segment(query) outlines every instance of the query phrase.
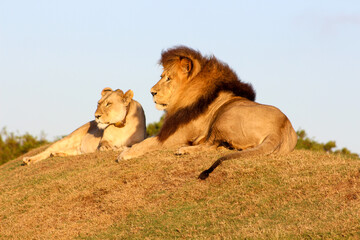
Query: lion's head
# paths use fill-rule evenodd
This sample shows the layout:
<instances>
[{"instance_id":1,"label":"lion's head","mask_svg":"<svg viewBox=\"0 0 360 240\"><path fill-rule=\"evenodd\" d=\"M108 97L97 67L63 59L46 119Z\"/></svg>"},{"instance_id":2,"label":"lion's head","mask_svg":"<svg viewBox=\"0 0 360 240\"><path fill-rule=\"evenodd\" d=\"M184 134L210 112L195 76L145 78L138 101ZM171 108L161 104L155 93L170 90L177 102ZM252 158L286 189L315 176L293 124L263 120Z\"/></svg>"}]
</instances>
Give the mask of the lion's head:
<instances>
[{"instance_id":1,"label":"lion's head","mask_svg":"<svg viewBox=\"0 0 360 240\"><path fill-rule=\"evenodd\" d=\"M236 96L241 96L253 101L255 100L255 91L250 84L242 82L227 64L221 62L213 56L209 57L203 57L199 52L187 47L182 46L163 51L159 62L163 67L161 78L150 90L157 108L167 112L163 126L158 136L162 142L175 132L180 126L189 122L196 118L206 111L207 107L217 98L220 92L228 92Z\"/></svg>"},{"instance_id":2,"label":"lion's head","mask_svg":"<svg viewBox=\"0 0 360 240\"><path fill-rule=\"evenodd\" d=\"M199 72L201 68L200 64L201 60L199 55L196 59L192 58L183 56L182 57L178 56L174 57L174 56L169 57L166 61L161 60L160 62L163 66L163 71L161 75L161 79L151 88L151 93L157 109L162 110L166 110L168 113L175 109L180 107L188 102L196 101L197 100L192 98L195 97L191 89L187 88L191 86L188 82ZM184 99L183 93L188 93L186 99ZM164 56L167 53L163 53Z\"/></svg>"},{"instance_id":3,"label":"lion's head","mask_svg":"<svg viewBox=\"0 0 360 240\"><path fill-rule=\"evenodd\" d=\"M120 127L124 123L128 110L129 105L133 97L133 91L129 90L124 94L122 90L118 89L114 91L110 88L104 88L101 93L102 97L98 102L98 105L95 114L95 120L97 123L99 128L104 129L110 125L114 125Z\"/></svg>"},{"instance_id":4,"label":"lion's head","mask_svg":"<svg viewBox=\"0 0 360 240\"><path fill-rule=\"evenodd\" d=\"M179 84L178 78L174 76L169 72L168 71L164 71L161 76L161 78L156 85L153 86L151 90L151 94L153 95L153 100L158 110L166 110L168 107L171 101L173 95L175 91Z\"/></svg>"}]
</instances>

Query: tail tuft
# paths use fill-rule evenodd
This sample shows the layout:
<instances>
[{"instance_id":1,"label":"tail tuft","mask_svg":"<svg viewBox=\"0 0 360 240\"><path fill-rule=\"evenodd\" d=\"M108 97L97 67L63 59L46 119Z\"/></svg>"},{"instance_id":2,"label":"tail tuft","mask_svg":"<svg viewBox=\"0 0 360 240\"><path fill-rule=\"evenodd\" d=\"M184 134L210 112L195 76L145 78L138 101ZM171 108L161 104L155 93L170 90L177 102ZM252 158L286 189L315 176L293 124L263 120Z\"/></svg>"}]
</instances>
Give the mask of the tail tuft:
<instances>
[{"instance_id":1,"label":"tail tuft","mask_svg":"<svg viewBox=\"0 0 360 240\"><path fill-rule=\"evenodd\" d=\"M210 176L208 175L212 172L208 170L210 169L203 171L198 177L198 179L203 180L204 180Z\"/></svg>"},{"instance_id":2,"label":"tail tuft","mask_svg":"<svg viewBox=\"0 0 360 240\"><path fill-rule=\"evenodd\" d=\"M217 161L214 162L214 163L210 168L204 171L200 174L198 178L202 180L204 180L208 177L211 172L213 172L216 167L222 163L222 161L227 160L227 156L219 158Z\"/></svg>"}]
</instances>

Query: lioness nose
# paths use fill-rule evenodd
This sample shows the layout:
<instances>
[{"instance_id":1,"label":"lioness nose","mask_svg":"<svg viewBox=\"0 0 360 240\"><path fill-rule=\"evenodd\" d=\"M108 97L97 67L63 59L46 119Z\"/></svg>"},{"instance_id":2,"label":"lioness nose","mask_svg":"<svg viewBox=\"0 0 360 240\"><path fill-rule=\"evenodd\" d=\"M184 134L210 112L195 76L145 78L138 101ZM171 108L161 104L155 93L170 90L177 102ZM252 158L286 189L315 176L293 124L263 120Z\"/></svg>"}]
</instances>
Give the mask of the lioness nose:
<instances>
[{"instance_id":1,"label":"lioness nose","mask_svg":"<svg viewBox=\"0 0 360 240\"><path fill-rule=\"evenodd\" d=\"M98 119L101 117L101 114L95 114L95 118Z\"/></svg>"},{"instance_id":2,"label":"lioness nose","mask_svg":"<svg viewBox=\"0 0 360 240\"><path fill-rule=\"evenodd\" d=\"M157 93L158 92L151 91L152 96L155 96Z\"/></svg>"}]
</instances>

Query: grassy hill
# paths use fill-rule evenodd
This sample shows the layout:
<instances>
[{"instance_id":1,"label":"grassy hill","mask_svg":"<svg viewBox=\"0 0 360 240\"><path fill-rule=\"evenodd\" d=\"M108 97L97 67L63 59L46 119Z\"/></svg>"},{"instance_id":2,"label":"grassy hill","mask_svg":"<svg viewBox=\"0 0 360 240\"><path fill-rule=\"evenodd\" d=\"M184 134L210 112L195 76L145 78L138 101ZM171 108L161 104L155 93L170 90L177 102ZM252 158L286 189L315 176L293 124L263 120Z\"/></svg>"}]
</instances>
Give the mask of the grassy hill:
<instances>
[{"instance_id":1,"label":"grassy hill","mask_svg":"<svg viewBox=\"0 0 360 240\"><path fill-rule=\"evenodd\" d=\"M21 166L20 158L0 166L0 239L167 239L182 238L193 239L264 238L283 238L287 239L320 238L336 239L360 237L360 160L337 155L305 150L296 150L289 155L260 157L227 161L215 170L205 182L197 179L199 173L210 166L213 161L228 150L218 152L212 151L184 156L174 156L171 151L152 152L141 158L115 163L117 152L102 152L93 154L63 158L55 157L31 166Z\"/></svg>"}]
</instances>

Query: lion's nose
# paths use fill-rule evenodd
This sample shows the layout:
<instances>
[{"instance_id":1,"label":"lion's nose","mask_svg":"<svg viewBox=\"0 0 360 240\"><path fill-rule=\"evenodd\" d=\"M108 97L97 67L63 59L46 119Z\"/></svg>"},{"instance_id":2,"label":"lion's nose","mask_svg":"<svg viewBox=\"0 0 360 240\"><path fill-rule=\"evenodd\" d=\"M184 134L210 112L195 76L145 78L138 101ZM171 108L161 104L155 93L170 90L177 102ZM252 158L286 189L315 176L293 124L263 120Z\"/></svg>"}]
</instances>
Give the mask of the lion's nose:
<instances>
[{"instance_id":1,"label":"lion's nose","mask_svg":"<svg viewBox=\"0 0 360 240\"><path fill-rule=\"evenodd\" d=\"M101 117L101 114L95 114L95 118L98 119Z\"/></svg>"},{"instance_id":2,"label":"lion's nose","mask_svg":"<svg viewBox=\"0 0 360 240\"><path fill-rule=\"evenodd\" d=\"M152 91L151 92L152 96L155 96L157 93L158 92Z\"/></svg>"}]
</instances>

